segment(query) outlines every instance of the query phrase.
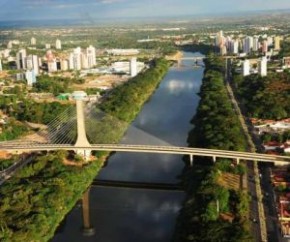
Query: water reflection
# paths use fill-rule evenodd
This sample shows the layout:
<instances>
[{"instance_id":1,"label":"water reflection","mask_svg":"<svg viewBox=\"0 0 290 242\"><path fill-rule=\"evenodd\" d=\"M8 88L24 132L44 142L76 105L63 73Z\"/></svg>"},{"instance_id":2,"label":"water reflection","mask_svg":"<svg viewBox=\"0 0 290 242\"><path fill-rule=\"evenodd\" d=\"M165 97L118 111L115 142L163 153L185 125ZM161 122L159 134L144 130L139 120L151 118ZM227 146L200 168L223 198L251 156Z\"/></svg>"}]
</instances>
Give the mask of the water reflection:
<instances>
[{"instance_id":1,"label":"water reflection","mask_svg":"<svg viewBox=\"0 0 290 242\"><path fill-rule=\"evenodd\" d=\"M132 241L145 242L151 241L156 242L170 241L171 236L174 225L171 221L170 217L176 217L180 208L180 204L184 198L182 193L178 192L167 192L144 190L105 188L92 188L90 192L90 225L94 225L95 234L88 236L84 236L82 229L84 226L83 222L79 219L82 215L82 206L78 206L71 212L67 218L68 221L63 229L65 233L60 233L56 235L53 241L57 242L66 241L74 242L75 241L90 242L94 241L107 242L120 242L124 241L128 242Z\"/></svg>"}]
</instances>

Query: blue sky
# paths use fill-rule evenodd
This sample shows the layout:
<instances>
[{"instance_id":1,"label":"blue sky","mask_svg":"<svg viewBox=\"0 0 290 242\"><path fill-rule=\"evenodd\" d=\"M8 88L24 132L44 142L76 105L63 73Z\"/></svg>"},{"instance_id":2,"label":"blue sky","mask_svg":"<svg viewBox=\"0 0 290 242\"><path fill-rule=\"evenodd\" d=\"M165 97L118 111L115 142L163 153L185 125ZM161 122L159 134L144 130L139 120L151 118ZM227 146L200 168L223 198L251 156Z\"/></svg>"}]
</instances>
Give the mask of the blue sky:
<instances>
[{"instance_id":1,"label":"blue sky","mask_svg":"<svg viewBox=\"0 0 290 242\"><path fill-rule=\"evenodd\" d=\"M201 1L193 0L0 0L0 20L52 19L87 19L106 18L143 17L169 16L188 15L215 13L233 12L253 10L286 9L290 9L290 0L199 0Z\"/></svg>"}]
</instances>

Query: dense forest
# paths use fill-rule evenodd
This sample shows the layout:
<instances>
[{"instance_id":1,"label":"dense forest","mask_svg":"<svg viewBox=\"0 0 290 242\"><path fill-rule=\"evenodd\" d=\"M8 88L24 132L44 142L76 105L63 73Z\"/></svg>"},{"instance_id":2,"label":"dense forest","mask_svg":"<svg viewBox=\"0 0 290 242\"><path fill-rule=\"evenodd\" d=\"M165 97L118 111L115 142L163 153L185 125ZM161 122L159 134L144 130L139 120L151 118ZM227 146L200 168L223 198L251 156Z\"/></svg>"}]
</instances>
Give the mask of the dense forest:
<instances>
[{"instance_id":1,"label":"dense forest","mask_svg":"<svg viewBox=\"0 0 290 242\"><path fill-rule=\"evenodd\" d=\"M13 117L19 121L25 121L37 123L47 124L58 115L66 109L72 105L68 104L61 104L58 102L36 102L32 100L14 95L10 96L0 96L0 108L3 113L8 115L9 117Z\"/></svg>"},{"instance_id":2,"label":"dense forest","mask_svg":"<svg viewBox=\"0 0 290 242\"><path fill-rule=\"evenodd\" d=\"M247 110L249 118L250 117L265 119L273 119L277 120L289 117L290 115L290 94L289 96L290 88L290 73L286 72L281 73L270 73L267 77L262 77L258 75L252 75L245 77L240 76L242 75L234 75L234 84L242 104L244 104Z\"/></svg>"},{"instance_id":3,"label":"dense forest","mask_svg":"<svg viewBox=\"0 0 290 242\"><path fill-rule=\"evenodd\" d=\"M33 86L33 91L38 92L46 92L53 93L55 96L61 93L63 93L72 92L71 85L75 83L80 84L84 83L84 80L80 78L75 78L55 77L51 77L47 75L43 75L39 76L37 81Z\"/></svg>"},{"instance_id":4,"label":"dense forest","mask_svg":"<svg viewBox=\"0 0 290 242\"><path fill-rule=\"evenodd\" d=\"M31 163L27 165L0 187L0 241L47 241L52 238L58 225L72 208L88 187L100 169L103 162L99 159L82 167L73 167L65 166L62 161L67 156L67 152L59 151L41 155L33 159ZM121 120L125 120L127 124L132 122L144 103L147 101L168 70L169 65L167 61L160 59L153 62L151 68L133 79L122 86L117 87L108 97L101 106L101 110L107 112ZM115 141L120 138L120 134L124 132L127 126L123 125L124 130L118 131L118 135L114 136Z\"/></svg>"},{"instance_id":5,"label":"dense forest","mask_svg":"<svg viewBox=\"0 0 290 242\"><path fill-rule=\"evenodd\" d=\"M235 174L241 177L245 174L245 166L234 164L231 160L223 159L219 159L214 165L205 158L202 161L203 165L199 162L201 158L195 158L195 164L191 167L185 167L183 174L183 180L188 196L178 219L176 230L173 241L177 242L186 241L226 241L224 242L252 241L249 231L248 217L249 209L249 198L241 183L238 189L231 189L229 184L225 185L220 182L225 174ZM213 148L229 150L238 150L242 151L246 150L246 142L238 118L233 109L225 87L223 78L224 64L222 59L209 55L209 58L205 60L206 68L200 92L201 99L196 114L193 120L194 127L188 138L189 146L196 147Z\"/></svg>"}]
</instances>

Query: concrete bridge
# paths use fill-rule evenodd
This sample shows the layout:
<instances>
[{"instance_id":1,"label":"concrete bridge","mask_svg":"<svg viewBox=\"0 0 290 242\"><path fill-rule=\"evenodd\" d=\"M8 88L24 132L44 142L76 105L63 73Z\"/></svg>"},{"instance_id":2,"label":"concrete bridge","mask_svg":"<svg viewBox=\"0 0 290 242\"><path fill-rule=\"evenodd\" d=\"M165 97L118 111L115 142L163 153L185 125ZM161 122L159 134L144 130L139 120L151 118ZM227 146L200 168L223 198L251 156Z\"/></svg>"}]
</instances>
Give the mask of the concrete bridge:
<instances>
[{"instance_id":1,"label":"concrete bridge","mask_svg":"<svg viewBox=\"0 0 290 242\"><path fill-rule=\"evenodd\" d=\"M12 143L0 143L0 150L12 152L17 153L17 152L42 151L69 150L73 150L85 157L92 151L124 152L137 153L146 153L165 154L184 155L189 156L191 165L194 160L194 156L203 157L211 157L214 162L215 162L217 158L226 158L235 160L238 164L242 160L254 161L267 162L273 163L277 165L281 165L290 164L290 157L284 156L271 155L256 153L222 150L213 149L195 148L172 146L163 146L141 145L115 144L97 144L79 145L57 144L44 144L38 143L27 145L28 144Z\"/></svg>"},{"instance_id":2,"label":"concrete bridge","mask_svg":"<svg viewBox=\"0 0 290 242\"><path fill-rule=\"evenodd\" d=\"M165 154L184 155L189 156L190 164L193 164L194 156L205 157L211 157L214 162L215 162L217 158L226 158L235 160L238 164L242 160L258 161L263 162L269 162L279 165L290 164L290 157L284 156L271 155L236 151L232 151L213 149L195 148L171 146L136 145L120 144L90 144L86 136L84 112L83 107L83 101L86 95L82 92L75 92L73 95L76 101L76 109L77 131L77 139L74 145L70 144L57 144L42 142L28 142L14 141L0 142L0 151L6 151L15 153L35 151L43 151L66 150L72 150L81 155L87 160L91 155L91 151L107 151L143 153L152 153Z\"/></svg>"}]
</instances>

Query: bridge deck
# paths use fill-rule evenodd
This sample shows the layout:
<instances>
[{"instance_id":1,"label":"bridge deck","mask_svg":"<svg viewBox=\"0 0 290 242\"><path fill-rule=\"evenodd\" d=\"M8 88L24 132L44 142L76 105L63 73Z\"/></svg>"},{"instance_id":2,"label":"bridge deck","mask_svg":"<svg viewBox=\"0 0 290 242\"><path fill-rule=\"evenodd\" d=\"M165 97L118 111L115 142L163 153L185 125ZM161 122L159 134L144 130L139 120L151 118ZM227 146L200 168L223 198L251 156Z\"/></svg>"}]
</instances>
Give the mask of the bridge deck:
<instances>
[{"instance_id":1,"label":"bridge deck","mask_svg":"<svg viewBox=\"0 0 290 242\"><path fill-rule=\"evenodd\" d=\"M197 156L209 157L218 158L226 158L244 160L251 160L271 162L290 162L290 157L284 156L271 155L254 153L234 151L220 150L214 149L192 148L187 147L165 146L136 145L120 144L98 144L87 146L81 146L53 144L42 144L38 143L26 145L19 143L0 143L0 150L11 151L17 152L18 151L39 151L62 150L91 150L102 151L133 152L149 153L170 154L182 155Z\"/></svg>"}]
</instances>

